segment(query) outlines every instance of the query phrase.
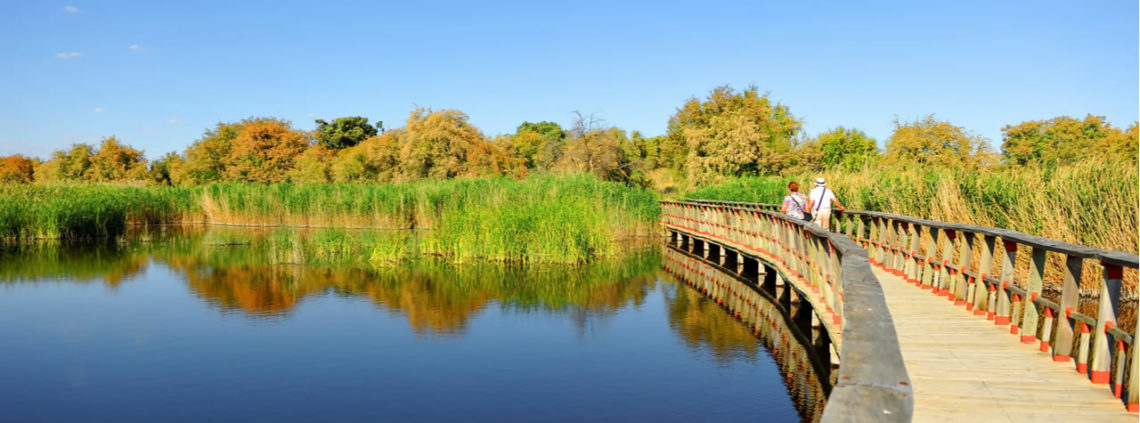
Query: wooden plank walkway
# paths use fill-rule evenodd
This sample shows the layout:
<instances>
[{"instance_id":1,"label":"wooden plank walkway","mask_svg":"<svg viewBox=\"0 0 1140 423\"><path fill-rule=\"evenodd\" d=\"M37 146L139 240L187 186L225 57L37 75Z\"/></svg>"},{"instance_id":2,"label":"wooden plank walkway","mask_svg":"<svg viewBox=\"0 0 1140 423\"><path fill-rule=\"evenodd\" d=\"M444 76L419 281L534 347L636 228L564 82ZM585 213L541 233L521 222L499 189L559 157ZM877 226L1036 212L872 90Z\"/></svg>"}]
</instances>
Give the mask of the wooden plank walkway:
<instances>
[{"instance_id":1,"label":"wooden plank walkway","mask_svg":"<svg viewBox=\"0 0 1140 423\"><path fill-rule=\"evenodd\" d=\"M1127 413L1121 400L1114 398L1107 385L1094 385L1084 376L1077 373L1072 364L1053 362L1047 353L1039 352L1037 343L1024 344L1004 326L995 326L993 322L969 313L965 309L906 282L875 267L875 274L880 283L897 330L901 350L914 390L914 422L995 422L1024 423L1042 421L1137 422L1136 414Z\"/></svg>"}]
</instances>

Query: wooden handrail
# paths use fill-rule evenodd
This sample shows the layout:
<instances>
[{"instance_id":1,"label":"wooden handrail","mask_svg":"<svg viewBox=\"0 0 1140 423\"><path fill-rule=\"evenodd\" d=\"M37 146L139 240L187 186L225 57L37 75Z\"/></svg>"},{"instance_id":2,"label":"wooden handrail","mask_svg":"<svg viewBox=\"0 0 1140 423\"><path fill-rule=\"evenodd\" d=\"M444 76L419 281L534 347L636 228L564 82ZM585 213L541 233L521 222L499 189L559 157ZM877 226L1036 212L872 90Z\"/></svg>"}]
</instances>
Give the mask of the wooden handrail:
<instances>
[{"instance_id":1,"label":"wooden handrail","mask_svg":"<svg viewBox=\"0 0 1140 423\"><path fill-rule=\"evenodd\" d=\"M998 325L1009 325L1011 333L1020 335L1021 342L1039 342L1041 351L1050 352L1055 361L1075 361L1077 371L1088 376L1092 383L1109 385L1114 395L1122 397L1129 411L1138 411L1140 349L1135 347L1139 327L1128 333L1116 326L1123 296L1122 268L1140 268L1140 255L1119 251L1088 247L1026 234L1014 230L935 221L880 212L843 210L833 212L834 226L866 249L873 264L937 295L945 295L949 300L993 321ZM1080 284L1085 260L1097 260L1104 270L1095 294L1099 305L1092 316L1079 310ZM1059 303L1043 297L1045 263L1049 254L1062 254L1065 263ZM772 211L780 209L777 205L769 204L690 200L694 204ZM1015 276L1019 250L1030 254L1027 281ZM1133 292L1128 305L1134 309L1140 308ZM980 250L977 264L973 263L975 250Z\"/></svg>"},{"instance_id":2,"label":"wooden handrail","mask_svg":"<svg viewBox=\"0 0 1140 423\"><path fill-rule=\"evenodd\" d=\"M822 418L823 422L865 421L909 422L913 413L913 393L899 347L897 335L881 288L871 269L868 250L847 236L827 231L817 225L752 204L697 201L662 201L662 223L675 236L731 250L733 254L744 254L771 267L797 288L802 299L810 303L819 318L822 329L828 331L839 356L839 370Z\"/></svg>"}]
</instances>

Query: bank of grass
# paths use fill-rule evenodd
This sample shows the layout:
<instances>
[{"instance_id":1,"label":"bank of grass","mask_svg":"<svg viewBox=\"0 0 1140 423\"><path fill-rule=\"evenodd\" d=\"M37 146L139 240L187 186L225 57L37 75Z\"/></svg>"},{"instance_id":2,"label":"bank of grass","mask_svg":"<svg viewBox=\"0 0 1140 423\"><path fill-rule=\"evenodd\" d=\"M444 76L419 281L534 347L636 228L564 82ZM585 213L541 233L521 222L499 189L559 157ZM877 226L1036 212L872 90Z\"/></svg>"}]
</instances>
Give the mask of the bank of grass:
<instances>
[{"instance_id":1,"label":"bank of grass","mask_svg":"<svg viewBox=\"0 0 1140 423\"><path fill-rule=\"evenodd\" d=\"M180 222L194 219L214 224L260 226L389 229L396 234L384 240L368 240L377 246L371 254L376 262L391 262L421 255L442 256L456 261L477 260L524 262L579 263L616 254L619 240L655 233L659 214L656 194L646 190L601 180L589 175L540 175L521 180L505 178L429 181L401 184L339 184L293 185L220 184L191 188L156 188L104 185L37 186L0 186L0 239L17 240L36 238L86 238L119 236L128 223ZM345 241L333 234L316 241L335 252L346 248ZM413 237L403 232L412 230L418 233Z\"/></svg>"}]
</instances>

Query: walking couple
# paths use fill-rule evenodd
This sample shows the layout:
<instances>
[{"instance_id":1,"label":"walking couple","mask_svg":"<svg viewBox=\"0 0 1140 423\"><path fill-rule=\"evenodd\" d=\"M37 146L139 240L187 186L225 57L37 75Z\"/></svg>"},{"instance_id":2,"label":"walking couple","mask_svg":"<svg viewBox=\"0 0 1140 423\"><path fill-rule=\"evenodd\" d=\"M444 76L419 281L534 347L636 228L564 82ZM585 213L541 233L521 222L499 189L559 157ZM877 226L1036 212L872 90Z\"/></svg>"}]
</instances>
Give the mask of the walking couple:
<instances>
[{"instance_id":1,"label":"walking couple","mask_svg":"<svg viewBox=\"0 0 1140 423\"><path fill-rule=\"evenodd\" d=\"M799 184L793 181L788 184L789 193L783 200L780 212L796 218L810 220L825 229L829 230L830 217L833 204L840 211L844 210L833 191L827 188L825 179L821 177L816 179L815 186L807 196L799 192Z\"/></svg>"}]
</instances>

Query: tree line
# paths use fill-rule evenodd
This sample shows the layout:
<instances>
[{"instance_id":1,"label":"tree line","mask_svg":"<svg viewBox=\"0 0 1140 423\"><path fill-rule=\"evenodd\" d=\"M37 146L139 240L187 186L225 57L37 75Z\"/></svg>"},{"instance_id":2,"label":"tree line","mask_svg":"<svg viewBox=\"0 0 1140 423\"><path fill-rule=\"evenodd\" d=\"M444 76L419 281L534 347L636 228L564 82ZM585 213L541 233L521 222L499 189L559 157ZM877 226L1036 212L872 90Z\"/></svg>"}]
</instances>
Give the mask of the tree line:
<instances>
[{"instance_id":1,"label":"tree line","mask_svg":"<svg viewBox=\"0 0 1140 423\"><path fill-rule=\"evenodd\" d=\"M315 131L296 130L289 121L263 116L216 124L183 151L148 160L142 152L111 136L97 146L81 143L52 153L46 160L16 155L0 158L0 183L132 182L165 185L196 185L222 181L256 183L396 182L488 176L522 177L533 172L590 172L603 179L660 189L706 185L730 177L795 174L830 169L854 170L877 166L950 166L982 169L1015 166L1055 166L1090 160L1137 161L1138 125L1134 122L1124 130L1110 125L1104 117L1091 115L1081 119L1064 116L1003 126L1001 152L993 152L986 138L930 115L912 121L896 120L893 131L880 151L878 142L858 129L840 127L809 137L802 130L803 122L788 109L752 87L739 91L726 86L715 88L704 99L690 98L669 119L666 134L652 137L608 125L591 115L578 114L569 129L550 121L521 123L514 133L489 137L469 122L468 116L459 110L414 109L401 128L389 129L358 116L316 121Z\"/></svg>"}]
</instances>

